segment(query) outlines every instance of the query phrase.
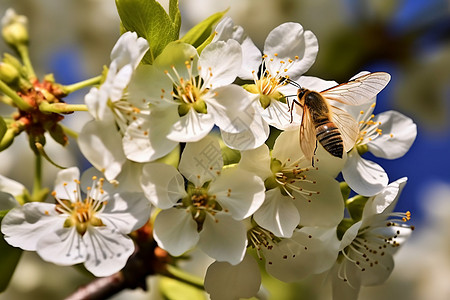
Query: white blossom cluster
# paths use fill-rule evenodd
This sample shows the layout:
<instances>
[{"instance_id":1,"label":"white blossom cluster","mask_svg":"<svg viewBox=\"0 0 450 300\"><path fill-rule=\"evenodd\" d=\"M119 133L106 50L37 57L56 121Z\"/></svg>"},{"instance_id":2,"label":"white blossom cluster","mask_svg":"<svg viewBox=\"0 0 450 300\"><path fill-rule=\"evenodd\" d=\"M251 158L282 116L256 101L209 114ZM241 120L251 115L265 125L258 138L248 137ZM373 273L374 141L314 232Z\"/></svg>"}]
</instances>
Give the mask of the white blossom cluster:
<instances>
[{"instance_id":1,"label":"white blossom cluster","mask_svg":"<svg viewBox=\"0 0 450 300\"><path fill-rule=\"evenodd\" d=\"M407 180L403 178L391 182L381 166L360 156L367 151L380 158L397 159L408 151L416 136L416 126L411 119L395 111L372 115L378 91L361 95L351 106L337 96L333 105L346 112L357 131L357 138L350 146L346 144L343 158L333 156L316 141L312 160L302 152L303 106L297 96L298 86L319 92L331 89L338 83L303 75L314 63L318 50L318 42L314 34L297 23L284 23L269 32L262 53L239 26L235 26L229 17L217 24L215 38L199 53L192 45L178 41L169 43L151 65L139 64L149 48L147 41L133 32L125 32L111 51L111 62L102 83L90 90L84 100L93 119L84 125L77 140L82 153L93 166L80 177L78 167L69 168L58 173L53 194L54 203L27 203L20 206L11 199L21 188L4 177L0 181L2 202L14 207L3 218L1 230L10 245L37 252L44 260L61 265L82 264L96 276L107 276L122 270L135 248L130 233L151 221L154 240L174 258L197 248L215 260L206 273L205 289L213 299L231 299L254 296L260 289L261 277L257 259L264 261L266 271L274 277L286 282L301 280L309 275L330 272L335 299L357 298L360 287L382 283L395 267L392 256L413 229L403 223L411 218L409 213L394 213L394 207ZM347 201L336 178L341 173L347 185L365 201L358 219L349 217ZM240 152L240 160L231 163L224 159L224 151ZM270 149L266 144L272 127L281 131ZM181 146L182 154L175 164L166 161Z\"/></svg>"}]
</instances>

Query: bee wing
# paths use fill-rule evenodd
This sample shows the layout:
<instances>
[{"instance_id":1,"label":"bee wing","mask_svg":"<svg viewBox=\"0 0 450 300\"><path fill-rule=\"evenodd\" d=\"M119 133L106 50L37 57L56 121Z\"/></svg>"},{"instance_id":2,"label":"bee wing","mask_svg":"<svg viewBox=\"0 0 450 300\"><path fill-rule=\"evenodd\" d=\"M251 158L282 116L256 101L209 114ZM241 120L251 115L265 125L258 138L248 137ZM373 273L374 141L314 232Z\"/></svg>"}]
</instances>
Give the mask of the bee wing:
<instances>
[{"instance_id":1,"label":"bee wing","mask_svg":"<svg viewBox=\"0 0 450 300\"><path fill-rule=\"evenodd\" d=\"M355 144L356 140L358 136L359 129L357 121L347 112L335 106L331 106L332 112L332 120L339 130L341 134L344 146L344 151L349 151Z\"/></svg>"},{"instance_id":2,"label":"bee wing","mask_svg":"<svg viewBox=\"0 0 450 300\"><path fill-rule=\"evenodd\" d=\"M344 104L353 105L358 105L366 103L373 99L388 83L391 77L388 73L382 72L376 72L363 75L352 80L346 83L341 84L323 91L322 90L321 95L330 100L337 101Z\"/></svg>"},{"instance_id":3,"label":"bee wing","mask_svg":"<svg viewBox=\"0 0 450 300\"><path fill-rule=\"evenodd\" d=\"M305 158L311 161L314 155L316 144L316 140L315 129L312 121L310 111L305 105L303 108L303 114L300 129L300 146Z\"/></svg>"}]
</instances>

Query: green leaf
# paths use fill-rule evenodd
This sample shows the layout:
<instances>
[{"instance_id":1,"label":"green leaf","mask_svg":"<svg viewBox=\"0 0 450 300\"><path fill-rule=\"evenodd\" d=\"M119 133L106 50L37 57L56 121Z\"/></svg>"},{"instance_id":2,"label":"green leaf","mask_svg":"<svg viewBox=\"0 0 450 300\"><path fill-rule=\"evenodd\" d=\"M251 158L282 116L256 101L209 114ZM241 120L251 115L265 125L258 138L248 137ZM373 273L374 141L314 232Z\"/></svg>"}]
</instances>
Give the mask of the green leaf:
<instances>
[{"instance_id":1,"label":"green leaf","mask_svg":"<svg viewBox=\"0 0 450 300\"><path fill-rule=\"evenodd\" d=\"M169 7L169 14L170 18L175 25L175 27L178 33L179 33L181 25L181 14L179 8L179 1L177 0L170 0Z\"/></svg>"},{"instance_id":2,"label":"green leaf","mask_svg":"<svg viewBox=\"0 0 450 300\"><path fill-rule=\"evenodd\" d=\"M211 34L201 45L196 48L199 55L200 55L204 48L211 43L215 35L215 33L211 33Z\"/></svg>"},{"instance_id":3,"label":"green leaf","mask_svg":"<svg viewBox=\"0 0 450 300\"><path fill-rule=\"evenodd\" d=\"M181 20L179 11L176 7L178 1L172 0L170 4L170 17L166 12L162 6L156 0L116 0L116 4L121 21L122 27L125 31L134 31L141 37L147 39L150 47L143 59L143 63L151 64L154 60L163 50L168 43L178 39Z\"/></svg>"},{"instance_id":4,"label":"green leaf","mask_svg":"<svg viewBox=\"0 0 450 300\"><path fill-rule=\"evenodd\" d=\"M1 141L7 130L7 126L3 118L1 116L0 119L0 141Z\"/></svg>"},{"instance_id":5,"label":"green leaf","mask_svg":"<svg viewBox=\"0 0 450 300\"><path fill-rule=\"evenodd\" d=\"M221 12L215 13L196 25L185 34L180 40L183 42L188 43L192 45L197 48L205 42L212 33L213 26L215 26L218 22L224 16L228 10L228 9Z\"/></svg>"},{"instance_id":6,"label":"green leaf","mask_svg":"<svg viewBox=\"0 0 450 300\"><path fill-rule=\"evenodd\" d=\"M0 264L1 268L0 277L0 292L5 291L14 273L16 267L20 259L21 255L23 251L19 248L12 247L5 241L2 234L0 238ZM3 213L1 218L3 218ZM6 211L2 211L2 213Z\"/></svg>"}]
</instances>

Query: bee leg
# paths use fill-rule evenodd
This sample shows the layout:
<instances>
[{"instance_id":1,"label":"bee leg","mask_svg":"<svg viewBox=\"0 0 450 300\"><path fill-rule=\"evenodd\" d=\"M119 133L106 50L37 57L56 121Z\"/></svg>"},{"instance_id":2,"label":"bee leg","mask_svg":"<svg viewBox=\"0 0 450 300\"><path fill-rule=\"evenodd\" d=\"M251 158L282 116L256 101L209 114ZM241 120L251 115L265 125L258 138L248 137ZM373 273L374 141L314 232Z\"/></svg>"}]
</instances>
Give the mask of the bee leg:
<instances>
[{"instance_id":1,"label":"bee leg","mask_svg":"<svg viewBox=\"0 0 450 300\"><path fill-rule=\"evenodd\" d=\"M294 122L293 121L293 105L294 103L298 105L302 108L303 108L303 105L296 100L294 99L293 98L292 103L293 104L289 105L289 102L286 98L286 100L288 107L288 112L290 112L290 123Z\"/></svg>"},{"instance_id":2,"label":"bee leg","mask_svg":"<svg viewBox=\"0 0 450 300\"><path fill-rule=\"evenodd\" d=\"M316 143L314 151L314 154L312 158L312 166L315 167L314 164L314 156L315 156L318 145L317 139L316 142L314 143Z\"/></svg>"}]
</instances>

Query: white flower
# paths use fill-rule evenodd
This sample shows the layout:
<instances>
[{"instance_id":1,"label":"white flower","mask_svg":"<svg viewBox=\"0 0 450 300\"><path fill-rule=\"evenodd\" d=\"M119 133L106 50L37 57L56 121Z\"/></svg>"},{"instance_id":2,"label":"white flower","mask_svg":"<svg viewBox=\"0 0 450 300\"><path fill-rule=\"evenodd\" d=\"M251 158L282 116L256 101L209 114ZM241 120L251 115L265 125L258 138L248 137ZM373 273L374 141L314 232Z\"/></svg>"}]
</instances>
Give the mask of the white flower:
<instances>
[{"instance_id":1,"label":"white flower","mask_svg":"<svg viewBox=\"0 0 450 300\"><path fill-rule=\"evenodd\" d=\"M311 162L304 157L299 146L299 131L284 131L276 140L273 151L270 156L268 147L264 145L256 149L242 152L239 167L256 174L264 180L267 189L264 203L254 215L254 220L261 226L279 237L290 237L297 225L306 226L333 227L340 223L344 214L344 204L338 182L333 179L336 174L334 170L330 173L327 169L322 170L322 164L321 160L324 156L322 151L317 155L318 161L315 168L310 166Z\"/></svg>"},{"instance_id":2,"label":"white flower","mask_svg":"<svg viewBox=\"0 0 450 300\"><path fill-rule=\"evenodd\" d=\"M234 265L242 261L247 246L246 227L241 221L254 213L260 206L264 200L264 185L261 179L252 173L232 167L222 169L223 165L220 147L217 140L211 137L207 137L198 142L187 144L181 158L178 172L174 167L164 164L152 163L144 166L142 180L142 186L144 191L155 206L163 209L156 217L154 225L154 237L160 247L168 251L171 255L178 256L191 249L196 245L209 256L219 261L225 261ZM185 187L184 177L189 183Z\"/></svg>"},{"instance_id":3,"label":"white flower","mask_svg":"<svg viewBox=\"0 0 450 300\"><path fill-rule=\"evenodd\" d=\"M102 178L92 177L92 185L88 186L85 177L90 175L85 171L81 183L79 179L79 170L74 167L59 172L55 184L55 190L52 194L55 198L56 204L37 202L27 203L21 207L12 209L3 219L1 228L7 242L13 246L30 251L36 251L44 260L60 265L72 265L83 262L86 269L96 276L107 276L117 272L124 267L129 257L134 252L134 242L126 235L145 224L150 214L150 205L141 193L137 193L114 191L113 187L107 185ZM86 193L86 197L82 197L82 189Z\"/></svg>"},{"instance_id":4,"label":"white flower","mask_svg":"<svg viewBox=\"0 0 450 300\"><path fill-rule=\"evenodd\" d=\"M225 42L221 41L209 44L199 55L193 46L185 43L175 42L168 44L163 51L155 60L153 65L140 66L130 85L130 99L138 103L144 102L149 104L151 112L148 117L142 118L131 124L125 138L134 141L139 141L139 148L124 148L128 158L139 161L150 161L166 155L180 142L192 142L199 141L209 133L215 124L223 133L236 134L248 130L252 117L246 115L246 111L248 93L241 87L232 83L235 79L241 65L242 53L240 46L235 40ZM248 147L252 145L236 143L235 148Z\"/></svg>"},{"instance_id":5,"label":"white flower","mask_svg":"<svg viewBox=\"0 0 450 300\"><path fill-rule=\"evenodd\" d=\"M254 85L246 87L252 96L252 103L267 124L283 130L300 125L300 115L291 113L283 95L296 95L296 87L286 85L286 78L296 80L311 67L315 60L318 50L317 39L311 31L305 31L299 23L283 23L270 32L265 41L263 55L260 52L239 26L235 26L231 20L226 18L216 28L217 33L216 40L236 39L241 45L243 53L243 59L239 77L246 80L254 80Z\"/></svg>"},{"instance_id":6,"label":"white flower","mask_svg":"<svg viewBox=\"0 0 450 300\"><path fill-rule=\"evenodd\" d=\"M388 176L384 169L376 163L362 158L360 154L368 151L378 157L389 159L395 159L401 157L408 151L415 139L417 134L416 124L409 118L398 112L392 111L387 111L374 116L372 113L376 103L372 103L367 110L359 110L357 120L359 123L359 135L354 148L348 154L348 158L345 166L342 171L343 177L348 184L356 193L366 196L372 196L382 191L388 184Z\"/></svg>"},{"instance_id":7,"label":"white flower","mask_svg":"<svg viewBox=\"0 0 450 300\"><path fill-rule=\"evenodd\" d=\"M401 178L387 186L382 192L375 196L368 199L363 210L362 219L347 229L343 235L339 249L341 254L333 271L335 273L332 280L333 288L333 299L351 299L350 296L355 299L361 286L375 285L383 283L387 279L394 267L393 254L398 250L400 245L408 238L413 228L401 223L410 219L410 213L392 213L394 208L407 179Z\"/></svg>"},{"instance_id":8,"label":"white flower","mask_svg":"<svg viewBox=\"0 0 450 300\"><path fill-rule=\"evenodd\" d=\"M142 109L132 104L126 100L126 89L134 71L149 47L146 40L137 36L135 32L126 32L119 39L112 50L111 55L111 63L105 80L99 88L93 87L85 97L86 104L94 120L87 123L83 127L79 135L78 143L83 154L97 169L102 170L108 180L114 179L120 172L123 164L126 160L122 144L122 138L129 123L141 113L144 113Z\"/></svg>"}]
</instances>

